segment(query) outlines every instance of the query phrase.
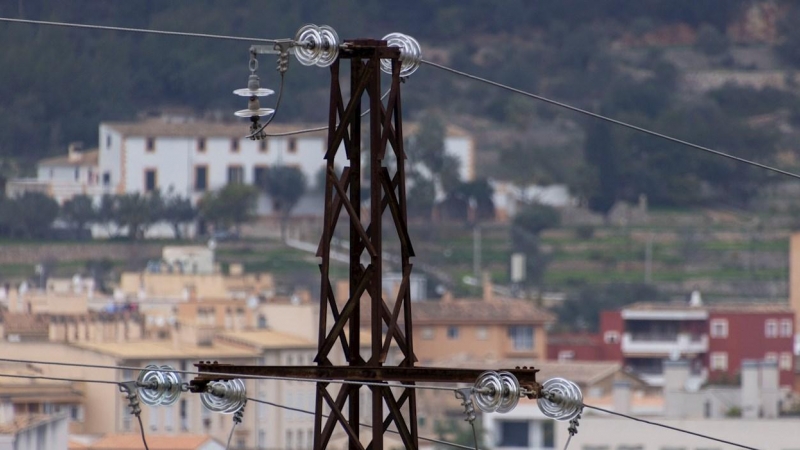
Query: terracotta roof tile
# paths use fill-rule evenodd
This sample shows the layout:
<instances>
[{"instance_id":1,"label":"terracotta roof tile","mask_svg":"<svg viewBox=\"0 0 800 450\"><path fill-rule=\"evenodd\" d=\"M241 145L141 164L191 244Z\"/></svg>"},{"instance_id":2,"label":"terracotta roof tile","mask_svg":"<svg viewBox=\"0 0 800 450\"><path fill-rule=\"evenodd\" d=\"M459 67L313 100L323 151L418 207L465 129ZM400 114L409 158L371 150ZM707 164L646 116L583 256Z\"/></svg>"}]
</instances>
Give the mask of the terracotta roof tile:
<instances>
[{"instance_id":1,"label":"terracotta roof tile","mask_svg":"<svg viewBox=\"0 0 800 450\"><path fill-rule=\"evenodd\" d=\"M207 435L161 435L147 434L147 443L150 450L194 450L199 448L213 438ZM138 434L109 434L88 446L87 448L94 450L116 450L141 449L143 445L141 436Z\"/></svg>"},{"instance_id":2,"label":"terracotta roof tile","mask_svg":"<svg viewBox=\"0 0 800 450\"><path fill-rule=\"evenodd\" d=\"M413 304L412 309L414 324L433 323L439 324L460 323L519 323L552 322L556 319L554 315L536 306L530 301L518 299L502 298L497 298L489 301L477 299L472 300L464 299L445 301L433 301L417 302Z\"/></svg>"},{"instance_id":3,"label":"terracotta roof tile","mask_svg":"<svg viewBox=\"0 0 800 450\"><path fill-rule=\"evenodd\" d=\"M88 151L84 151L72 158L67 155L58 156L44 159L39 161L37 165L46 167L49 166L98 166L98 159L99 151L95 149Z\"/></svg>"}]
</instances>

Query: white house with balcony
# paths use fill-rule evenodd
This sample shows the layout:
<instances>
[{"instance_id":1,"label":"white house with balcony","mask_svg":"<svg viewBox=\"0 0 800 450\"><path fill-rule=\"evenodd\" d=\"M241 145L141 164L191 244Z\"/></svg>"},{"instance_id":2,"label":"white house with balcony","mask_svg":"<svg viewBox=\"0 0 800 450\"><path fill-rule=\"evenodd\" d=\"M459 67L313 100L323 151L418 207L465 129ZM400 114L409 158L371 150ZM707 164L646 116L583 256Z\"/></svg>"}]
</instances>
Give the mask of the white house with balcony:
<instances>
[{"instance_id":1,"label":"white house with balcony","mask_svg":"<svg viewBox=\"0 0 800 450\"><path fill-rule=\"evenodd\" d=\"M67 155L49 158L39 161L36 178L25 178L9 180L6 186L6 194L13 199L27 192L37 192L45 194L53 198L60 204L76 195L84 194L94 196L99 192L98 155L98 149L83 150L82 143L77 142L69 144Z\"/></svg>"}]
</instances>

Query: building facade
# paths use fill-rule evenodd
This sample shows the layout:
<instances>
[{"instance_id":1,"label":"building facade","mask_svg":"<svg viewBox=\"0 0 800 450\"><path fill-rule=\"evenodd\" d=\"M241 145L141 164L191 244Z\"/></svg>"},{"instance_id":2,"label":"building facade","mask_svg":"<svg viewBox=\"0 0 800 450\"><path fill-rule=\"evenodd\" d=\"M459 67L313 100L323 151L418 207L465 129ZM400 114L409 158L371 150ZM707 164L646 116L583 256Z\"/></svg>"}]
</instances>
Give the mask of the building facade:
<instances>
[{"instance_id":1,"label":"building facade","mask_svg":"<svg viewBox=\"0 0 800 450\"><path fill-rule=\"evenodd\" d=\"M663 368L665 359L685 359L690 363L694 376L714 382L731 383L738 378L743 359L773 362L778 364L780 385L784 387L792 386L794 377L794 312L788 305L773 303L725 303L709 305L689 304L637 303L618 311L603 312L601 316L602 356L607 359L620 361L655 385L663 385Z\"/></svg>"}]
</instances>

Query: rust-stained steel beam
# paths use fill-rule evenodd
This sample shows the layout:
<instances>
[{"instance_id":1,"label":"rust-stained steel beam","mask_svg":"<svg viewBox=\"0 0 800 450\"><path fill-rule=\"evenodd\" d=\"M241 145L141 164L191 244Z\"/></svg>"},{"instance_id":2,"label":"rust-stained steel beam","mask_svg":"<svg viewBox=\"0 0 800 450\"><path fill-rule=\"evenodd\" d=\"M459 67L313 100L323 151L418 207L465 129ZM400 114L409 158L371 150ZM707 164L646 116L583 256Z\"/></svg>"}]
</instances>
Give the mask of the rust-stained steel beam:
<instances>
[{"instance_id":1,"label":"rust-stained steel beam","mask_svg":"<svg viewBox=\"0 0 800 450\"><path fill-rule=\"evenodd\" d=\"M433 383L474 383L480 374L484 373L487 369L389 366L272 366L236 365L201 362L195 365L198 371L209 373L196 376L191 383L195 385L218 379L258 377L292 378L314 380L340 380L356 382L361 381L373 382L378 381L390 381L404 383L416 382ZM537 385L536 377L537 369L503 368L491 369L510 372L518 379L521 385Z\"/></svg>"}]
</instances>

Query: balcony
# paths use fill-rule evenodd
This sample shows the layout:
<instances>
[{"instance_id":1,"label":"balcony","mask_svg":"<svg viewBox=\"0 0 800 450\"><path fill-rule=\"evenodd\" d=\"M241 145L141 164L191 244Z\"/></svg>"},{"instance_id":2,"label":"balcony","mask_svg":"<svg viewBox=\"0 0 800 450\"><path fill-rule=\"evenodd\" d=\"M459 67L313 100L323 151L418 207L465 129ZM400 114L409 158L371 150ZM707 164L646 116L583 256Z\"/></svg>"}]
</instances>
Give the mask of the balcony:
<instances>
[{"instance_id":1,"label":"balcony","mask_svg":"<svg viewBox=\"0 0 800 450\"><path fill-rule=\"evenodd\" d=\"M687 333L668 333L664 334L652 333L624 333L622 337L621 348L624 355L658 355L669 356L675 354L690 354L703 353L707 352L709 347L707 335L694 335Z\"/></svg>"}]
</instances>

